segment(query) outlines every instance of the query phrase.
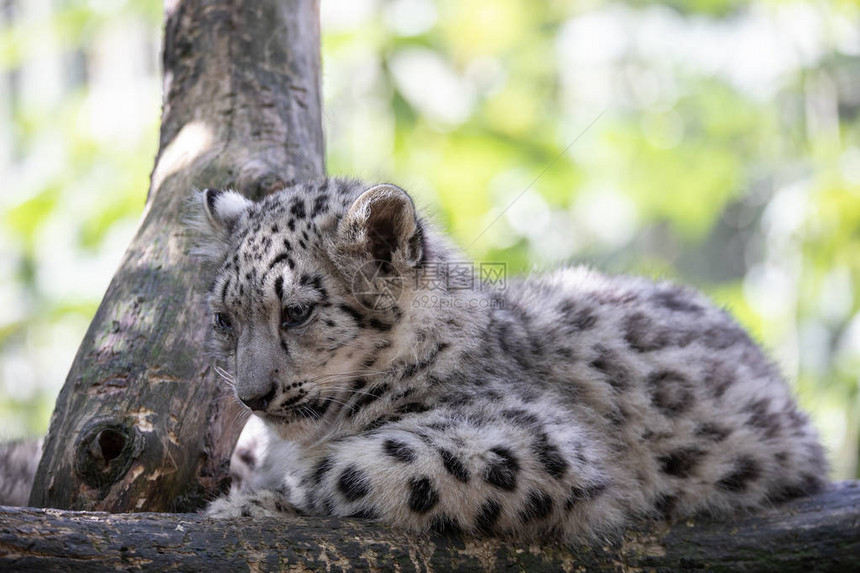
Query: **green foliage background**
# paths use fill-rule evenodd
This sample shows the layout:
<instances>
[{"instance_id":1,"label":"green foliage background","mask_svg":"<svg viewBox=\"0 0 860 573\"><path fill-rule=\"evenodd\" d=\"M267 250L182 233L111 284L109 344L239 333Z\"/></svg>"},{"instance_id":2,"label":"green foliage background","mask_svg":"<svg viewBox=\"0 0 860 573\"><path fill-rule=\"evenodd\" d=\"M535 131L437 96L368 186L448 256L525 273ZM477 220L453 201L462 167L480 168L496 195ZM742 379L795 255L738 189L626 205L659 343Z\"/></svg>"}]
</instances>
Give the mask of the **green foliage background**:
<instances>
[{"instance_id":1,"label":"green foliage background","mask_svg":"<svg viewBox=\"0 0 860 573\"><path fill-rule=\"evenodd\" d=\"M822 431L838 478L858 476L860 331L860 6L856 1L698 0L690 1L322 0L325 104L329 172L397 182L409 189L475 260L507 261L509 272L529 272L562 263L584 262L609 271L667 277L696 285L726 307L770 350ZM0 185L0 436L11 437L45 432L53 401L79 341L142 210L156 146L160 88L157 65L162 6L157 0L97 1L4 0L0 38ZM61 64L43 73L55 96L44 99L34 75L45 57ZM134 66L111 62L111 53L137 54ZM128 75L111 77L112 68Z\"/></svg>"}]
</instances>

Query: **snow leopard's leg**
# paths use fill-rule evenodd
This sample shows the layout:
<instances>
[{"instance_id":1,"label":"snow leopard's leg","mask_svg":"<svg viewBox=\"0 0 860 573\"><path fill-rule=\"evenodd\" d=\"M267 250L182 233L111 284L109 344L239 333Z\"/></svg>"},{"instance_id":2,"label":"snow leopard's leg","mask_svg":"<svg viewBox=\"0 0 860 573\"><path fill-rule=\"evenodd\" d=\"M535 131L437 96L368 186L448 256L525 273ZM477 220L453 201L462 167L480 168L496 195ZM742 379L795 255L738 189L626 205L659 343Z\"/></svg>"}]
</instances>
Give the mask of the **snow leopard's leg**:
<instances>
[{"instance_id":1,"label":"snow leopard's leg","mask_svg":"<svg viewBox=\"0 0 860 573\"><path fill-rule=\"evenodd\" d=\"M207 513L214 517L288 515L296 512L366 518L417 531L461 530L484 535L525 534L532 537L537 533L586 534L623 520L615 485L601 468L603 456L594 440L587 440L573 424L554 424L539 418L538 412L509 407L492 416L454 416L439 410L422 414L326 445L311 465L297 477L285 476L278 486L280 491L236 492L213 503Z\"/></svg>"},{"instance_id":2,"label":"snow leopard's leg","mask_svg":"<svg viewBox=\"0 0 860 573\"><path fill-rule=\"evenodd\" d=\"M395 526L419 531L460 530L480 534L591 533L592 529L614 523L622 517L610 491L615 487L600 468L600 457L595 448L572 430L545 432L534 414L521 410L508 410L512 417L520 416L519 424L501 421L489 422L477 420L435 423L419 426L413 423L385 427L332 444L324 457L320 458L304 477L307 488L306 510L313 513L370 518Z\"/></svg>"},{"instance_id":3,"label":"snow leopard's leg","mask_svg":"<svg viewBox=\"0 0 860 573\"><path fill-rule=\"evenodd\" d=\"M234 482L229 494L212 502L205 511L208 516L217 518L292 515L297 513L296 507L302 505L305 498L304 487L300 478L301 469L296 466L301 456L295 443L274 438L266 426L257 418L251 418L240 438L231 468L235 481L237 465L246 471L245 475L240 475L238 484ZM253 466L245 461L236 462L237 455L245 454L252 456Z\"/></svg>"}]
</instances>

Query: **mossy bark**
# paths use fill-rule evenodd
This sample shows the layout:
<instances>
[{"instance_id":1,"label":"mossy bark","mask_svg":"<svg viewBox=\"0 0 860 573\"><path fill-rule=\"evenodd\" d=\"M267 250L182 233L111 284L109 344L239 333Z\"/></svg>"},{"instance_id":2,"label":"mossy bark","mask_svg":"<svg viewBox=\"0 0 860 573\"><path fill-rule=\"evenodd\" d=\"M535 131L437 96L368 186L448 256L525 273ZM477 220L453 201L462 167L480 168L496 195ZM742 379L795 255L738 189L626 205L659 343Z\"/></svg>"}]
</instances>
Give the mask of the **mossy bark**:
<instances>
[{"instance_id":1,"label":"mossy bark","mask_svg":"<svg viewBox=\"0 0 860 573\"><path fill-rule=\"evenodd\" d=\"M183 222L193 188L230 186L255 199L293 182L324 174L324 158L321 116L318 0L178 0L165 3L164 94L160 143L142 222L82 343L56 405L29 503L33 506L118 512L139 511L187 511L196 509L227 486L229 457L241 426L237 424L238 408L215 378L206 351L205 278L188 252L193 242Z\"/></svg>"},{"instance_id":2,"label":"mossy bark","mask_svg":"<svg viewBox=\"0 0 860 573\"><path fill-rule=\"evenodd\" d=\"M838 484L822 494L789 502L760 515L725 521L693 520L675 525L659 524L647 531L629 531L623 536L589 546L563 545L557 543L529 544L455 536L430 536L409 534L361 521L312 518L210 520L194 514L114 514L11 508L0 508L0 570L84 571L112 569L210 571L529 571L709 571L801 573L854 571L860 563L860 482Z\"/></svg>"}]
</instances>

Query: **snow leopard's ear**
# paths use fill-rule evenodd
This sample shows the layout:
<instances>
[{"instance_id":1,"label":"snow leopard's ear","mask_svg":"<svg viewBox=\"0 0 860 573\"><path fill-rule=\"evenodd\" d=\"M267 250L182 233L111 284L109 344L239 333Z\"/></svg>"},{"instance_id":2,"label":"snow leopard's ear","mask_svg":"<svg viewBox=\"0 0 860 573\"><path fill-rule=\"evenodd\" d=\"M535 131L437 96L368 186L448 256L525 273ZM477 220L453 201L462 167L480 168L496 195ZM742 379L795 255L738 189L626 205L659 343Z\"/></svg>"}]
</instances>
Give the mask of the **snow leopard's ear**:
<instances>
[{"instance_id":1,"label":"snow leopard's ear","mask_svg":"<svg viewBox=\"0 0 860 573\"><path fill-rule=\"evenodd\" d=\"M201 202L206 219L213 231L221 233L230 232L241 215L253 205L251 201L236 191L208 188L201 192Z\"/></svg>"},{"instance_id":2,"label":"snow leopard's ear","mask_svg":"<svg viewBox=\"0 0 860 573\"><path fill-rule=\"evenodd\" d=\"M208 188L193 195L194 213L189 217L188 224L197 231L197 243L192 253L214 262L222 261L230 247L230 238L234 227L239 218L253 203L240 194L234 191Z\"/></svg>"},{"instance_id":3,"label":"snow leopard's ear","mask_svg":"<svg viewBox=\"0 0 860 573\"><path fill-rule=\"evenodd\" d=\"M423 240L421 224L416 215L414 204L406 192L395 185L387 184L378 184L364 191L354 202L340 223L339 228L340 241L368 255L373 260L396 265L416 266L423 258Z\"/></svg>"}]
</instances>

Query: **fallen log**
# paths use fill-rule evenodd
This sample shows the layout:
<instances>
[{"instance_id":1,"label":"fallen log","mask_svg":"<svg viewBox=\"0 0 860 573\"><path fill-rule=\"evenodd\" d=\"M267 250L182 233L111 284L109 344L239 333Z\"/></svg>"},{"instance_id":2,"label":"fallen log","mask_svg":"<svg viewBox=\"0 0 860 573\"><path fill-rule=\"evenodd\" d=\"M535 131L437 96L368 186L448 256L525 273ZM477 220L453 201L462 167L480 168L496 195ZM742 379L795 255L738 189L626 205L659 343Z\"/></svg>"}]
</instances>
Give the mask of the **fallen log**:
<instances>
[{"instance_id":1,"label":"fallen log","mask_svg":"<svg viewBox=\"0 0 860 573\"><path fill-rule=\"evenodd\" d=\"M508 540L482 540L464 536L414 535L361 520L306 517L255 519L212 520L197 514L79 512L29 508L0 507L0 571L94 571L108 569L140 570L323 571L663 571L720 571L769 572L851 571L860 568L860 482L842 482L817 495L788 502L760 514L719 521L702 518L674 524L655 524L649 529L627 531L623 536L592 546L563 545L559 543L526 544Z\"/></svg>"}]
</instances>

